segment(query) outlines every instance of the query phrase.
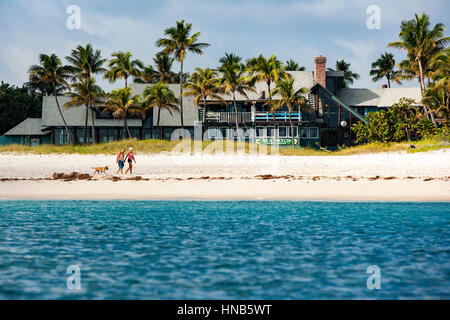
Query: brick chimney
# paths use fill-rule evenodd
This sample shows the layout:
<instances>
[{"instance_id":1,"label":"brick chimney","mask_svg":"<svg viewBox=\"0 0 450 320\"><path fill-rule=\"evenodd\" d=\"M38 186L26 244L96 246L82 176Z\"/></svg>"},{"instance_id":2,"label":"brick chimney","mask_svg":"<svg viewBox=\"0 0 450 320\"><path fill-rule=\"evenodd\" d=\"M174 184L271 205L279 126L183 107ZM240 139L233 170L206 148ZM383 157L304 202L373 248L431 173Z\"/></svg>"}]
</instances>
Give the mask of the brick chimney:
<instances>
[{"instance_id":1,"label":"brick chimney","mask_svg":"<svg viewBox=\"0 0 450 320\"><path fill-rule=\"evenodd\" d=\"M314 82L320 84L324 87L326 87L326 64L327 58L322 56L321 54L314 59Z\"/></svg>"}]
</instances>

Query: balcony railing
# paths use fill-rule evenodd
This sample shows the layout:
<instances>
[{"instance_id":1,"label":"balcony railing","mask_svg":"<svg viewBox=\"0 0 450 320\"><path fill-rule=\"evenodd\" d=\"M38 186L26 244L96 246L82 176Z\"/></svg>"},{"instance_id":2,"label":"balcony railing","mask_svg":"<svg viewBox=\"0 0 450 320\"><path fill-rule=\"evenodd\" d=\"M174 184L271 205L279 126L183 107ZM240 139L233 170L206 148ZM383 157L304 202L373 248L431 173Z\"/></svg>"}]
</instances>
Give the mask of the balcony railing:
<instances>
[{"instance_id":1,"label":"balcony railing","mask_svg":"<svg viewBox=\"0 0 450 320\"><path fill-rule=\"evenodd\" d=\"M238 123L257 122L263 122L278 121L289 122L289 112L274 112L276 113L268 112L237 112L239 113L231 112L207 112L206 117L206 122L229 123L235 123L237 118ZM291 115L292 121L301 121L302 117L301 113L293 112Z\"/></svg>"},{"instance_id":2,"label":"balcony railing","mask_svg":"<svg viewBox=\"0 0 450 320\"><path fill-rule=\"evenodd\" d=\"M206 121L212 122L229 123L235 123L236 121L236 117L239 123L249 122L253 121L252 120L251 112L236 112L238 113L232 112L207 112L206 117Z\"/></svg>"},{"instance_id":3,"label":"balcony railing","mask_svg":"<svg viewBox=\"0 0 450 320\"><path fill-rule=\"evenodd\" d=\"M259 112L255 113L255 121L259 122L260 121L290 121L288 112L277 112L273 113L267 112ZM295 112L291 113L291 117L292 121L301 121L301 113L293 113Z\"/></svg>"}]
</instances>

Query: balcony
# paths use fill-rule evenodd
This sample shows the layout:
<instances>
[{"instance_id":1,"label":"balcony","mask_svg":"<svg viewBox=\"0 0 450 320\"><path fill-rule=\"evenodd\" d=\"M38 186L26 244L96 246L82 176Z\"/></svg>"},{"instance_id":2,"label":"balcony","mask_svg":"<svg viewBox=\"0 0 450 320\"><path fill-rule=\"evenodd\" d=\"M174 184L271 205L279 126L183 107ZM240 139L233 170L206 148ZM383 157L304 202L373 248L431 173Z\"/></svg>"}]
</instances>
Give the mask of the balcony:
<instances>
[{"instance_id":1,"label":"balcony","mask_svg":"<svg viewBox=\"0 0 450 320\"><path fill-rule=\"evenodd\" d=\"M289 112L236 112L207 112L206 117L206 122L221 123L229 123L234 124L237 118L238 123L263 122L289 122ZM291 117L292 121L302 121L302 117L301 113L297 112L292 112Z\"/></svg>"},{"instance_id":2,"label":"balcony","mask_svg":"<svg viewBox=\"0 0 450 320\"><path fill-rule=\"evenodd\" d=\"M236 112L238 113L232 112L207 112L206 117L206 121L208 122L229 123L236 123L236 117L238 122L238 123L251 122L252 120L252 113L250 112Z\"/></svg>"},{"instance_id":3,"label":"balcony","mask_svg":"<svg viewBox=\"0 0 450 320\"><path fill-rule=\"evenodd\" d=\"M288 112L273 112L275 113L267 112L256 112L254 117L254 121L256 122L269 121L286 122L290 121ZM292 112L294 113L291 113L291 117L292 121L301 121L302 117L301 118L301 113L296 112Z\"/></svg>"}]
</instances>

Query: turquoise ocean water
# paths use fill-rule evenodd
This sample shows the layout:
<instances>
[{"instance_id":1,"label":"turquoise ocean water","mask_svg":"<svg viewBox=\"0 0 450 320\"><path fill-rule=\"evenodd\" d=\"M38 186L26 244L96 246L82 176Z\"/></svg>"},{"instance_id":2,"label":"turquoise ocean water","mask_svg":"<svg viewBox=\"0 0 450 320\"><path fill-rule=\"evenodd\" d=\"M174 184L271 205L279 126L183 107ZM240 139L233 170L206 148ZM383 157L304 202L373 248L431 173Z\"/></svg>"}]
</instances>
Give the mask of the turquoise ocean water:
<instances>
[{"instance_id":1,"label":"turquoise ocean water","mask_svg":"<svg viewBox=\"0 0 450 320\"><path fill-rule=\"evenodd\" d=\"M450 299L450 209L448 203L321 202L257 201L193 202L177 201L0 201L0 299L417 299ZM369 265L379 266L381 273L381 289L369 290L366 283L369 276L365 271ZM68 266L78 266L80 271L74 283L80 283L80 291L67 288Z\"/></svg>"}]
</instances>

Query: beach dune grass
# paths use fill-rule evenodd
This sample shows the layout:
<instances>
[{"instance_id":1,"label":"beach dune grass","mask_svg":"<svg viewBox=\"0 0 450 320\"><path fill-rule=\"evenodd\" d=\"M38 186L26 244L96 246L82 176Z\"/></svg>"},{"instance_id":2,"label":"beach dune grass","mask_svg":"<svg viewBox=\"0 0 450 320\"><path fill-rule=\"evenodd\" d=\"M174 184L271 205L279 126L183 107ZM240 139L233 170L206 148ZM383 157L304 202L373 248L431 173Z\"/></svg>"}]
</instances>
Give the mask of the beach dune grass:
<instances>
[{"instance_id":1,"label":"beach dune grass","mask_svg":"<svg viewBox=\"0 0 450 320\"><path fill-rule=\"evenodd\" d=\"M4 146L0 146L0 153L22 153L47 154L115 154L122 148L128 149L129 147L133 147L137 153L144 154L172 153L175 149L181 151L190 150L194 151L194 141L190 140L184 142L180 148L180 141L154 140L142 140L130 139L90 145L42 145L33 147L29 146L15 144ZM289 148L279 148L279 154L286 156L318 156L341 155L349 155L388 152L398 152L403 151L412 152L421 152L449 148L450 144L448 141L435 137L412 142L390 143L372 143L342 148L332 151L326 151L311 147L307 147L295 149ZM247 153L251 150L256 150L260 153L271 153L271 148L252 145L248 143L239 143L227 141L223 141L222 147L219 142L214 142L217 150L231 150L230 145L233 145L233 150ZM214 149L211 141L202 141L202 150L206 150L209 152ZM414 144L415 149L411 148L410 144Z\"/></svg>"}]
</instances>

